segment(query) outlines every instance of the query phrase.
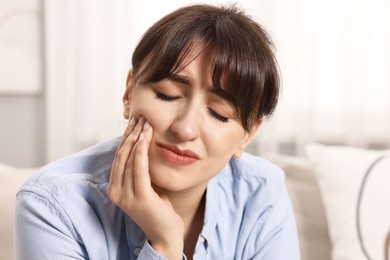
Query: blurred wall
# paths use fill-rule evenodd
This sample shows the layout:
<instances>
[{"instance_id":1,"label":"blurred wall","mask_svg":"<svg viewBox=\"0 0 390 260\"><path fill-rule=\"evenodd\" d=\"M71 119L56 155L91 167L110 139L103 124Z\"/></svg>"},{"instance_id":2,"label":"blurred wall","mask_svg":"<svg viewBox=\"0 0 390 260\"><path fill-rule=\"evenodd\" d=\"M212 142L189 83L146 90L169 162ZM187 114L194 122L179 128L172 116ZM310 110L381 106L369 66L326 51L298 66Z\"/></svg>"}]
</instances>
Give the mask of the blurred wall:
<instances>
[{"instance_id":1,"label":"blurred wall","mask_svg":"<svg viewBox=\"0 0 390 260\"><path fill-rule=\"evenodd\" d=\"M145 29L163 15L180 6L199 0L162 1L154 0L117 0L113 1L75 0L0 0L0 161L20 166L33 166L51 161L122 133L125 126L121 111L122 107L121 101L132 50ZM273 152L303 155L305 144L309 142L347 145L372 148L390 147L390 87L390 75L388 71L390 64L390 24L389 19L390 1L350 0L346 1L328 0L266 1L240 0L236 2L268 29L276 45L277 55L282 74L283 89L278 108L274 116L265 122L249 149L252 153ZM204 0L200 2L233 2L229 0Z\"/></svg>"},{"instance_id":2,"label":"blurred wall","mask_svg":"<svg viewBox=\"0 0 390 260\"><path fill-rule=\"evenodd\" d=\"M44 94L37 95L0 95L0 120L1 124L0 131L0 162L22 167L33 166L38 166L43 164L45 155L45 127Z\"/></svg>"},{"instance_id":3,"label":"blurred wall","mask_svg":"<svg viewBox=\"0 0 390 260\"><path fill-rule=\"evenodd\" d=\"M43 165L45 155L45 96L43 75L43 47L42 0L0 0L0 162L22 167Z\"/></svg>"}]
</instances>

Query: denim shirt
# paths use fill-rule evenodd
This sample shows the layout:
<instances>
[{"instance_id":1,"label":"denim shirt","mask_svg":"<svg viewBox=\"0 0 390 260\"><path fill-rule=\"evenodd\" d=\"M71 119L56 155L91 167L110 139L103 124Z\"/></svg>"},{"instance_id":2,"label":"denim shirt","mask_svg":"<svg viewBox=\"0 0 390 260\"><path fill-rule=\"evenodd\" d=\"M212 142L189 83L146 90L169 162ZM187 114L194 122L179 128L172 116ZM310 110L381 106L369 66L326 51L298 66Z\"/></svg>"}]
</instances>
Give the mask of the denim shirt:
<instances>
[{"instance_id":1,"label":"denim shirt","mask_svg":"<svg viewBox=\"0 0 390 260\"><path fill-rule=\"evenodd\" d=\"M120 139L116 138L54 162L44 167L23 185L17 195L15 235L15 249L16 259L105 259L165 259L152 248L142 230L119 208L111 202L106 192L110 171L116 148ZM299 251L296 228L291 203L284 184L284 174L279 168L264 159L245 153L238 159L232 159L219 174L209 181L207 188L204 224L196 245L193 259L239 259L292 260L299 259Z\"/></svg>"}]
</instances>

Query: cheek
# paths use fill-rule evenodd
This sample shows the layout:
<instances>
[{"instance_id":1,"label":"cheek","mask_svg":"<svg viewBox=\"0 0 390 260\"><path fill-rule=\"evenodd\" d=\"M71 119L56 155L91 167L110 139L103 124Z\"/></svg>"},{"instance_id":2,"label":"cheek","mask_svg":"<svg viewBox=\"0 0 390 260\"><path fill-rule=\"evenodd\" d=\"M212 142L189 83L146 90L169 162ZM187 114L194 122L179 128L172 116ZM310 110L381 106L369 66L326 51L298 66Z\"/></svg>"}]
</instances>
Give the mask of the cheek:
<instances>
[{"instance_id":1,"label":"cheek","mask_svg":"<svg viewBox=\"0 0 390 260\"><path fill-rule=\"evenodd\" d=\"M149 92L148 94L148 89L140 86L138 86L133 89L132 96L130 102L130 106L129 110L130 118L134 116L138 119L142 116L143 116L149 120L148 115L152 113L151 109L152 105L150 105L151 98Z\"/></svg>"},{"instance_id":2,"label":"cheek","mask_svg":"<svg viewBox=\"0 0 390 260\"><path fill-rule=\"evenodd\" d=\"M172 113L164 112L164 108L158 102L154 102L154 100L149 97L147 98L140 98L132 102L130 106L130 118L133 116L138 119L142 116L150 123L153 128L155 132L162 129L165 129L170 122Z\"/></svg>"},{"instance_id":3,"label":"cheek","mask_svg":"<svg viewBox=\"0 0 390 260\"><path fill-rule=\"evenodd\" d=\"M204 138L208 151L214 155L217 156L229 157L234 154L242 142L244 138L243 139L244 134L243 131L239 131L238 129L225 129L221 131L221 127L218 130L208 129L208 131Z\"/></svg>"}]
</instances>

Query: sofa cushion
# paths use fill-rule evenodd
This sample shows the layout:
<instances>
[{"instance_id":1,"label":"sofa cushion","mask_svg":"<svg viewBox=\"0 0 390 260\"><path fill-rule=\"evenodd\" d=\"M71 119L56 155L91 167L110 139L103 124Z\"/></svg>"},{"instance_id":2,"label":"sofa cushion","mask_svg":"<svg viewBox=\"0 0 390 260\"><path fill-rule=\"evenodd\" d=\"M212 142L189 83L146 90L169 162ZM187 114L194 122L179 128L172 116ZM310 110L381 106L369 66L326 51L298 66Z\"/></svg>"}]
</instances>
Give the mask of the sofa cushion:
<instances>
[{"instance_id":1,"label":"sofa cushion","mask_svg":"<svg viewBox=\"0 0 390 260\"><path fill-rule=\"evenodd\" d=\"M1 241L0 246L0 259L14 259L13 248L13 237L14 217L14 213L16 194L19 188L22 184L36 169L24 168L15 168L5 164L0 163L0 181L1 185L0 190L0 211L1 213L0 230Z\"/></svg>"},{"instance_id":2,"label":"sofa cushion","mask_svg":"<svg viewBox=\"0 0 390 260\"><path fill-rule=\"evenodd\" d=\"M311 144L306 147L307 155L315 165L316 172L324 202L332 245L332 259L339 260L389 259L390 219L390 151L369 150L350 147L328 146L317 144Z\"/></svg>"},{"instance_id":3,"label":"sofa cushion","mask_svg":"<svg viewBox=\"0 0 390 260\"><path fill-rule=\"evenodd\" d=\"M330 243L325 215L322 201L313 166L309 161L303 158L288 156L273 154L268 154L265 157L281 167L284 171L286 175L286 185L294 208L294 212L296 219L300 246L301 260L330 260Z\"/></svg>"}]
</instances>

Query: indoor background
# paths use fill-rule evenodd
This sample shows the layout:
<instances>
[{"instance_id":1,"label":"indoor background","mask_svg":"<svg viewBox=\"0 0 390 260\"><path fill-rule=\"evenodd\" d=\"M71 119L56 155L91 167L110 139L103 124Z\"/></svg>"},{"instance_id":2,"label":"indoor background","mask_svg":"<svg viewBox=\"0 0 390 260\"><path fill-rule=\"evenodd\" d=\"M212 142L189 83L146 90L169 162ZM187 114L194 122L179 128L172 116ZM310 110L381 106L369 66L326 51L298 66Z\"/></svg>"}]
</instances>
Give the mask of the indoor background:
<instances>
[{"instance_id":1,"label":"indoor background","mask_svg":"<svg viewBox=\"0 0 390 260\"><path fill-rule=\"evenodd\" d=\"M121 134L126 123L122 117L122 97L133 48L144 31L154 22L169 12L183 5L202 1L112 0L97 1L93 0L0 0L0 162L23 167L40 165L93 144ZM276 54L282 74L282 93L277 111L263 126L249 150L255 153L276 152L303 155L305 143L314 142L372 148L390 147L390 0L264 0L240 1L203 1L214 4L228 4L235 3L267 28L276 46Z\"/></svg>"}]
</instances>

